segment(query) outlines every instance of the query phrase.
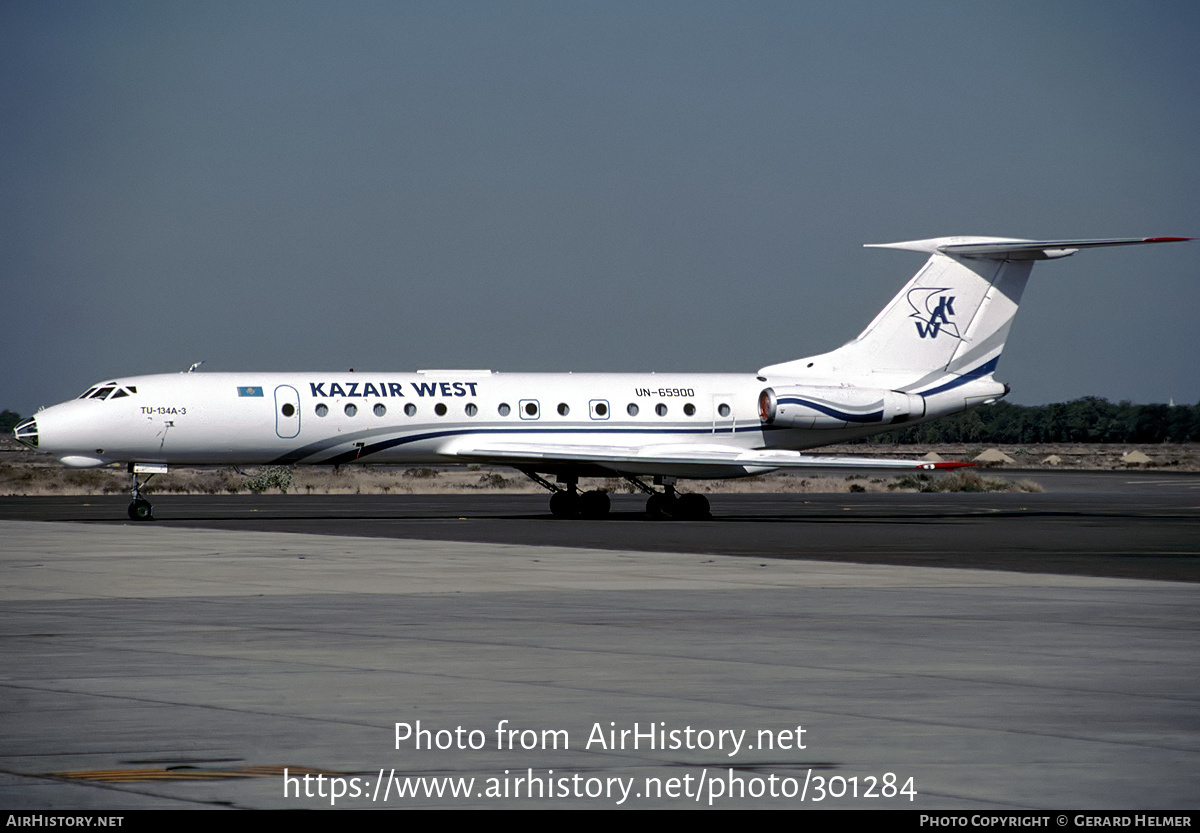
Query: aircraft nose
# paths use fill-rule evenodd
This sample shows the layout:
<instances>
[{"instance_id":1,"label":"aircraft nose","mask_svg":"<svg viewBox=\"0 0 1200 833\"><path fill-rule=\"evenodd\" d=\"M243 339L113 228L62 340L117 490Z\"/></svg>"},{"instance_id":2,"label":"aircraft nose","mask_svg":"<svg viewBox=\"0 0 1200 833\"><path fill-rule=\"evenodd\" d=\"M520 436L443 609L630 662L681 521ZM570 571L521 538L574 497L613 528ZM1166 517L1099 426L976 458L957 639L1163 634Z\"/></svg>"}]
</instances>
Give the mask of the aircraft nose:
<instances>
[{"instance_id":1,"label":"aircraft nose","mask_svg":"<svg viewBox=\"0 0 1200 833\"><path fill-rule=\"evenodd\" d=\"M24 445L34 449L38 449L39 439L37 422L35 418L29 418L17 424L13 430L13 435L16 440Z\"/></svg>"}]
</instances>

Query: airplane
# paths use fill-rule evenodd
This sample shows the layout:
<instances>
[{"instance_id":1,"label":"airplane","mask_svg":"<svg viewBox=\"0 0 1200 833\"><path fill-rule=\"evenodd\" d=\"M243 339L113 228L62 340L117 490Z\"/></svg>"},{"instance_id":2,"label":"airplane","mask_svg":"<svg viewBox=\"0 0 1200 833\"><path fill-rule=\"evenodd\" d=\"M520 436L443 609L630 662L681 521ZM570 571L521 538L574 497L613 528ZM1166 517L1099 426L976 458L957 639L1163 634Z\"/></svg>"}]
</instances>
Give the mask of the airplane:
<instances>
[{"instance_id":1,"label":"airplane","mask_svg":"<svg viewBox=\"0 0 1200 833\"><path fill-rule=\"evenodd\" d=\"M492 464L515 468L551 492L550 511L556 517L603 518L610 510L608 494L599 490L579 491L580 478L622 476L647 495L646 512L653 518L703 519L711 516L703 494L677 492L678 480L741 477L782 469L814 467L913 469L954 468L968 463L809 455L802 451L933 419L999 400L1011 389L993 377L1034 261L1065 257L1086 248L1185 241L1192 238L1169 237L1039 241L992 237L944 237L867 246L927 253L928 261L855 339L829 352L762 367L756 374L669 373L503 373L486 370L420 370L415 373L198 373L188 372L116 378L93 385L75 399L43 409L14 428L15 439L77 468L124 462L133 478L129 518L151 520L153 508L141 491L150 478L178 466L386 463L397 464Z\"/></svg>"}]
</instances>

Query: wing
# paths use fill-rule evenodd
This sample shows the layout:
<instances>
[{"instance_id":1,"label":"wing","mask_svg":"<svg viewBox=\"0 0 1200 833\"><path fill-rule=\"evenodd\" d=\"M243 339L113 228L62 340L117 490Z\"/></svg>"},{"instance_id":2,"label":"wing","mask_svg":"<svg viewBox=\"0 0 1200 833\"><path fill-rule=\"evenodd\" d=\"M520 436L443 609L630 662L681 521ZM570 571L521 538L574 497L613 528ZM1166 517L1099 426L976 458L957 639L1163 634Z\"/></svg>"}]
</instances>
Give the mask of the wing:
<instances>
[{"instance_id":1,"label":"wing","mask_svg":"<svg viewBox=\"0 0 1200 833\"><path fill-rule=\"evenodd\" d=\"M784 468L858 468L924 470L959 468L973 463L941 462L846 456L807 455L795 451L771 449L744 449L721 445L667 444L640 446L602 446L549 443L467 441L442 451L466 462L489 462L518 467L536 468L540 465L556 468L566 465L593 466L617 473L666 475L684 477L735 477Z\"/></svg>"}]
</instances>

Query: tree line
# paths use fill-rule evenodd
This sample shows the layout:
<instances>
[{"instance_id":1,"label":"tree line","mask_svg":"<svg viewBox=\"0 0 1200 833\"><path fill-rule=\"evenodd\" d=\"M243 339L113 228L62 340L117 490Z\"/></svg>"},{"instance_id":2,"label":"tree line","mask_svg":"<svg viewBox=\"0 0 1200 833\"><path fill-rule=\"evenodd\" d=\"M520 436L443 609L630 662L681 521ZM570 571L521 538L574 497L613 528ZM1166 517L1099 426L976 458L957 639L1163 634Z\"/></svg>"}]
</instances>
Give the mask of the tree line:
<instances>
[{"instance_id":1,"label":"tree line","mask_svg":"<svg viewBox=\"0 0 1200 833\"><path fill-rule=\"evenodd\" d=\"M20 415L10 410L6 409L0 412L0 432L10 433L21 420Z\"/></svg>"},{"instance_id":2,"label":"tree line","mask_svg":"<svg viewBox=\"0 0 1200 833\"><path fill-rule=\"evenodd\" d=\"M1069 402L1034 406L1023 406L999 402L933 421L891 431L867 441L901 444L932 443L979 444L1082 443L1171 443L1200 442L1200 405L1133 404L1127 401L1116 403L1097 397L1086 397Z\"/></svg>"}]
</instances>

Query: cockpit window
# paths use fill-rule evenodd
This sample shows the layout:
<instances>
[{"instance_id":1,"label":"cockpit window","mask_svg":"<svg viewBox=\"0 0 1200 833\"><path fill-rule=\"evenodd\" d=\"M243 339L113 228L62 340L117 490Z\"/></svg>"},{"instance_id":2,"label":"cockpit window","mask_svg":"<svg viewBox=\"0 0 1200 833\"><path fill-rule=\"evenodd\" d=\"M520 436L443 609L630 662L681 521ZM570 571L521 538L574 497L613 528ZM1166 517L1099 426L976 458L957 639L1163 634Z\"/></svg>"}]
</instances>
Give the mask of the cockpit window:
<instances>
[{"instance_id":1,"label":"cockpit window","mask_svg":"<svg viewBox=\"0 0 1200 833\"><path fill-rule=\"evenodd\" d=\"M77 398L80 399L97 399L101 400L110 399L115 399L137 394L137 390L136 386L121 387L115 382L110 382L97 385L91 387Z\"/></svg>"},{"instance_id":2,"label":"cockpit window","mask_svg":"<svg viewBox=\"0 0 1200 833\"><path fill-rule=\"evenodd\" d=\"M39 442L37 422L35 418L28 418L14 427L14 436L17 441L32 448L37 448Z\"/></svg>"}]
</instances>

